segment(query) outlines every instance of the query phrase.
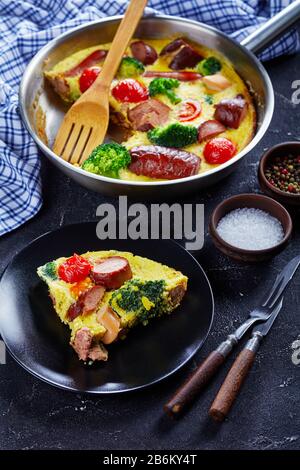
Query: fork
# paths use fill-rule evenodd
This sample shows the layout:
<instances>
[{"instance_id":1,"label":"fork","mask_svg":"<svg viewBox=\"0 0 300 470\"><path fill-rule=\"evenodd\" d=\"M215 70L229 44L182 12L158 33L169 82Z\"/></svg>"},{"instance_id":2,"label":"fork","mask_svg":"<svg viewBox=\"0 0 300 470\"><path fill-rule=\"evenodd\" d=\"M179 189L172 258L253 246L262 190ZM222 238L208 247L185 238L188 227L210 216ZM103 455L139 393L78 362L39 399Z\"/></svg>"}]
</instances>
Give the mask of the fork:
<instances>
[{"instance_id":1,"label":"fork","mask_svg":"<svg viewBox=\"0 0 300 470\"><path fill-rule=\"evenodd\" d=\"M247 320L241 325L231 334L213 351L209 355L195 370L164 406L164 411L172 417L179 416L196 397L216 373L234 347L254 323L266 321L276 309L282 300L283 293L300 264L300 256L297 256L289 262L277 277L269 293L259 307L251 311Z\"/></svg>"},{"instance_id":2,"label":"fork","mask_svg":"<svg viewBox=\"0 0 300 470\"><path fill-rule=\"evenodd\" d=\"M65 160L73 164L82 164L96 146L102 143L105 137L107 131L109 120L109 93L111 83L118 69L120 62L133 35L147 3L147 0L131 0L124 16L119 26L105 60L101 71L95 81L91 86L71 107L65 115L56 137L53 148L54 152Z\"/></svg>"}]
</instances>

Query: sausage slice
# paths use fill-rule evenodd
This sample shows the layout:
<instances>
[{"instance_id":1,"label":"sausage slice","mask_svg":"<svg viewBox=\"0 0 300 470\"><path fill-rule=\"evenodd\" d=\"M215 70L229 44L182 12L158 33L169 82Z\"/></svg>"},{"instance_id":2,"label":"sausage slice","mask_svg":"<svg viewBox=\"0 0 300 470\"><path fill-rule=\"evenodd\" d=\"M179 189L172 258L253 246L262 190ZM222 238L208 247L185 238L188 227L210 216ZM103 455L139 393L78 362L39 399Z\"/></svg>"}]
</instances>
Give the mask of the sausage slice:
<instances>
[{"instance_id":1,"label":"sausage slice","mask_svg":"<svg viewBox=\"0 0 300 470\"><path fill-rule=\"evenodd\" d=\"M93 66L97 64L105 58L108 52L108 51L99 49L101 50L96 50L78 64L64 73L64 76L68 77L72 77L81 74L85 69Z\"/></svg>"},{"instance_id":2,"label":"sausage slice","mask_svg":"<svg viewBox=\"0 0 300 470\"><path fill-rule=\"evenodd\" d=\"M145 132L155 127L163 125L167 121L169 116L170 108L159 100L151 98L151 99L139 104L133 108L128 111L127 115L129 120L132 124L133 129Z\"/></svg>"},{"instance_id":3,"label":"sausage slice","mask_svg":"<svg viewBox=\"0 0 300 470\"><path fill-rule=\"evenodd\" d=\"M90 275L94 282L103 286L108 289L117 289L122 286L124 282L132 278L132 272L129 264L127 259L119 256L114 256L101 260L95 263L91 271Z\"/></svg>"},{"instance_id":4,"label":"sausage slice","mask_svg":"<svg viewBox=\"0 0 300 470\"><path fill-rule=\"evenodd\" d=\"M198 131L198 142L200 143L205 140L209 138L212 138L225 131L227 129L226 128L223 124L216 120L209 120L204 122L199 126Z\"/></svg>"},{"instance_id":5,"label":"sausage slice","mask_svg":"<svg viewBox=\"0 0 300 470\"><path fill-rule=\"evenodd\" d=\"M79 359L85 361L89 359L94 360L101 360L106 361L108 357L108 354L104 346L100 343L93 343L93 337L91 332L88 327L83 327L76 332L75 337L71 344L75 351L77 352Z\"/></svg>"},{"instance_id":6,"label":"sausage slice","mask_svg":"<svg viewBox=\"0 0 300 470\"><path fill-rule=\"evenodd\" d=\"M91 345L88 355L88 358L93 361L97 361L95 360L102 361L107 361L108 357L108 353L106 349L102 343L100 342Z\"/></svg>"},{"instance_id":7,"label":"sausage slice","mask_svg":"<svg viewBox=\"0 0 300 470\"><path fill-rule=\"evenodd\" d=\"M238 95L232 99L223 99L216 105L216 109L214 115L215 119L219 121L227 127L237 129L246 115L248 107L248 105L246 101L242 95Z\"/></svg>"},{"instance_id":8,"label":"sausage slice","mask_svg":"<svg viewBox=\"0 0 300 470\"><path fill-rule=\"evenodd\" d=\"M148 176L152 178L169 179L174 179L181 178L193 175L198 172L200 165L200 159L193 153L177 149L160 146L139 146L131 149L130 152L132 161L129 166L129 170L138 175Z\"/></svg>"},{"instance_id":9,"label":"sausage slice","mask_svg":"<svg viewBox=\"0 0 300 470\"><path fill-rule=\"evenodd\" d=\"M88 314L95 310L98 306L104 295L105 291L104 286L93 286L81 294L76 302L73 303L69 308L67 315L68 321L72 321L80 315Z\"/></svg>"},{"instance_id":10,"label":"sausage slice","mask_svg":"<svg viewBox=\"0 0 300 470\"><path fill-rule=\"evenodd\" d=\"M179 52L175 55L173 59L169 65L170 68L174 70L180 70L189 67L195 67L197 63L203 59L203 57L193 48L189 45L187 44L179 50Z\"/></svg>"},{"instance_id":11,"label":"sausage slice","mask_svg":"<svg viewBox=\"0 0 300 470\"><path fill-rule=\"evenodd\" d=\"M153 47L143 41L134 41L130 46L133 57L140 61L141 62L145 65L150 65L154 63L157 59L157 53Z\"/></svg>"},{"instance_id":12,"label":"sausage slice","mask_svg":"<svg viewBox=\"0 0 300 470\"><path fill-rule=\"evenodd\" d=\"M161 56L163 56L172 53L176 51L181 47L187 44L183 38L178 38L169 43L161 50L160 55Z\"/></svg>"},{"instance_id":13,"label":"sausage slice","mask_svg":"<svg viewBox=\"0 0 300 470\"><path fill-rule=\"evenodd\" d=\"M88 327L83 327L76 332L75 337L72 343L71 343L73 347L77 353L80 360L84 360L85 362L88 358L89 352L91 346L92 340L92 334Z\"/></svg>"},{"instance_id":14,"label":"sausage slice","mask_svg":"<svg viewBox=\"0 0 300 470\"><path fill-rule=\"evenodd\" d=\"M203 59L203 57L189 44L182 38L178 38L173 41L165 46L160 53L160 56L171 54L173 55L173 58L169 65L170 68L174 70L179 70L183 69L187 67L194 67L197 63Z\"/></svg>"},{"instance_id":15,"label":"sausage slice","mask_svg":"<svg viewBox=\"0 0 300 470\"><path fill-rule=\"evenodd\" d=\"M170 291L170 300L173 307L174 307L180 304L181 301L185 294L186 290L186 285L182 284L180 284L174 288Z\"/></svg>"},{"instance_id":16,"label":"sausage slice","mask_svg":"<svg viewBox=\"0 0 300 470\"><path fill-rule=\"evenodd\" d=\"M83 314L87 314L92 312L92 311L96 309L103 297L105 292L105 287L96 285L92 287L83 293L81 297L80 296L80 301L82 305Z\"/></svg>"},{"instance_id":17,"label":"sausage slice","mask_svg":"<svg viewBox=\"0 0 300 470\"><path fill-rule=\"evenodd\" d=\"M72 321L81 314L82 310L82 307L79 301L78 300L72 304L71 305L68 310L67 315L67 319L70 321Z\"/></svg>"},{"instance_id":18,"label":"sausage slice","mask_svg":"<svg viewBox=\"0 0 300 470\"><path fill-rule=\"evenodd\" d=\"M180 81L193 81L198 80L202 78L202 75L196 72L186 71L162 71L151 70L144 72L143 76L146 77L152 78L153 77L172 78L176 79Z\"/></svg>"}]
</instances>

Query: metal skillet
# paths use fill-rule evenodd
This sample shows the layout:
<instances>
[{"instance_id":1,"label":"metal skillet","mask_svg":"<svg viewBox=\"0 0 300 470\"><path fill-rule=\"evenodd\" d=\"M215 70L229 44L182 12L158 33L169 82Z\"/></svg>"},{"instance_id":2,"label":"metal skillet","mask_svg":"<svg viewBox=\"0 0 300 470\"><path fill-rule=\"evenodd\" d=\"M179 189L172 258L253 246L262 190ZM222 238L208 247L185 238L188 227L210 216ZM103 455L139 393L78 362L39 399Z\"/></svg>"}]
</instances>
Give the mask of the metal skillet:
<instances>
[{"instance_id":1,"label":"metal skillet","mask_svg":"<svg viewBox=\"0 0 300 470\"><path fill-rule=\"evenodd\" d=\"M274 111L274 93L272 84L266 70L254 54L261 51L272 41L300 18L300 0L296 0L239 44L225 34L207 25L178 17L164 16L153 16L142 19L134 36L142 38L155 38L166 37L177 33L206 46L221 51L234 65L236 70L247 84L255 102L257 111L257 128L255 136L249 144L231 160L202 174L175 180L151 182L117 180L89 173L65 161L54 153L51 148L62 118L67 108L47 85L43 79L43 71L50 69L60 60L80 49L111 41L115 33L121 18L120 16L102 19L76 28L52 40L38 52L28 65L21 81L19 99L21 116L29 132L42 152L59 168L68 176L86 188L111 196L126 194L133 197L145 198L173 196L179 197L189 192L197 192L217 182L232 172L238 165L242 158L250 152L263 137L269 126Z\"/></svg>"}]
</instances>

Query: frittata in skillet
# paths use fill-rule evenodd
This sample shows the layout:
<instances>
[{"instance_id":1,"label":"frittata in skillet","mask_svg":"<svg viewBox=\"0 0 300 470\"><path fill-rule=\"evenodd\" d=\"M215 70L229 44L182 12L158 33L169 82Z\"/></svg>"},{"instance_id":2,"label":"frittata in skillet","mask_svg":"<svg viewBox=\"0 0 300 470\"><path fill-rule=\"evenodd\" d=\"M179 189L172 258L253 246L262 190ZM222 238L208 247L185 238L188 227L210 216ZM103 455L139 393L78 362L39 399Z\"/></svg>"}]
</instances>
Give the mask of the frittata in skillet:
<instances>
[{"instance_id":1,"label":"frittata in skillet","mask_svg":"<svg viewBox=\"0 0 300 470\"><path fill-rule=\"evenodd\" d=\"M229 160L246 146L254 135L256 123L255 107L246 85L226 58L216 51L194 43L184 38L174 38L139 40L132 40L111 87L110 95L111 121L126 130L122 142L103 144L95 149L87 160L82 162L82 168L90 172L124 180L155 181L182 178L204 172ZM110 44L103 44L85 49L75 53L60 62L51 70L45 72L45 76L64 101L72 103L91 85L99 73Z\"/></svg>"},{"instance_id":2,"label":"frittata in skillet","mask_svg":"<svg viewBox=\"0 0 300 470\"><path fill-rule=\"evenodd\" d=\"M71 331L71 344L81 360L86 361L107 360L108 354L105 346L126 335L127 331L139 323L146 325L150 319L171 313L180 303L187 289L187 277L174 269L149 259L134 255L129 252L112 251L88 252L82 255L75 254L68 258L60 258L50 262L38 268L37 272L39 277L47 283L54 308L62 322L68 325Z\"/></svg>"}]
</instances>

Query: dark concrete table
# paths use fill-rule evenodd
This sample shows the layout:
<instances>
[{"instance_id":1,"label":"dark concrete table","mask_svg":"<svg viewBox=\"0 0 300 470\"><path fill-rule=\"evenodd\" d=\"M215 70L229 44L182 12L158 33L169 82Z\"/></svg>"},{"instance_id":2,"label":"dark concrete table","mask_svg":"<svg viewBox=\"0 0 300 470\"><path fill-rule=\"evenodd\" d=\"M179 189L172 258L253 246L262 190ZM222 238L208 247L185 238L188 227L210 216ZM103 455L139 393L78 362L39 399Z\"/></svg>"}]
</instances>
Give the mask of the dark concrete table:
<instances>
[{"instance_id":1,"label":"dark concrete table","mask_svg":"<svg viewBox=\"0 0 300 470\"><path fill-rule=\"evenodd\" d=\"M203 348L188 365L174 376L160 384L144 391L116 396L96 397L70 393L53 388L28 374L8 356L6 365L0 365L0 449L7 449L252 449L300 449L299 390L299 368L293 364L291 358L291 344L300 334L300 272L296 277L286 296L282 313L262 347L242 392L230 415L230 419L221 426L211 423L207 417L207 410L232 360L229 360L212 385L202 396L187 415L175 424L162 416L162 406L175 388L194 367L202 359L244 318L287 261L300 252L300 216L294 216L295 229L292 242L284 252L269 262L259 265L239 265L217 253L207 234L204 247L196 256L208 274L215 295L216 313L211 333ZM256 175L258 158L267 147L282 141L300 139L299 123L300 107L291 103L292 81L300 78L299 55L266 64L276 91L276 108L271 126L263 140L242 163L235 173L217 186L188 200L205 204L206 221L214 206L228 196L238 193L259 191ZM39 214L31 221L0 240L0 270L2 271L14 254L33 239L44 232L72 222L95 220L96 207L105 200L102 196L85 190L68 179L43 158L43 182L44 204Z\"/></svg>"}]
</instances>

